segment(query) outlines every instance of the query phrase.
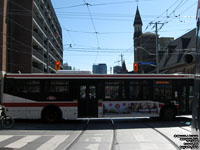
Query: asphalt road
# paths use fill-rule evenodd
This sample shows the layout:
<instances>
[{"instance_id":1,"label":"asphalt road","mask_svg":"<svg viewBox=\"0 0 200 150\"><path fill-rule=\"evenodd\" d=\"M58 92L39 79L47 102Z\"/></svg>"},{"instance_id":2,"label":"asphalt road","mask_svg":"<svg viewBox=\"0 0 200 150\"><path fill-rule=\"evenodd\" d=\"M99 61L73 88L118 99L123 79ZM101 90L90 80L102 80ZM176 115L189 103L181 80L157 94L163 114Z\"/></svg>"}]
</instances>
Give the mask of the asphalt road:
<instances>
[{"instance_id":1,"label":"asphalt road","mask_svg":"<svg viewBox=\"0 0 200 150\"><path fill-rule=\"evenodd\" d=\"M190 119L183 117L181 117L171 121L166 122L147 118L111 119L90 119L71 121L63 121L58 123L52 124L43 123L39 120L16 120L15 126L11 129L7 130L0 128L0 150L9 150L13 149L28 150L47 150L93 150L159 150L173 150L180 149L180 146L184 146L186 141L180 139L179 135L185 136L191 134Z\"/></svg>"}]
</instances>

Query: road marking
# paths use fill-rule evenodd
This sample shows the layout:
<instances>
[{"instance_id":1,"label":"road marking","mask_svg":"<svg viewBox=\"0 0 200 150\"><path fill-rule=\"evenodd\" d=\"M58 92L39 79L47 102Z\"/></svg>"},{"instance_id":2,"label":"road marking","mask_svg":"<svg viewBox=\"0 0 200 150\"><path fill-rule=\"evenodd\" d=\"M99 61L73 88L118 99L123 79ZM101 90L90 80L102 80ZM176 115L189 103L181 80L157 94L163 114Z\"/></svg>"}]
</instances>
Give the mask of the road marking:
<instances>
[{"instance_id":1,"label":"road marking","mask_svg":"<svg viewBox=\"0 0 200 150\"><path fill-rule=\"evenodd\" d=\"M99 137L92 137L95 141L96 142L101 142L101 139L103 138Z\"/></svg>"},{"instance_id":2,"label":"road marking","mask_svg":"<svg viewBox=\"0 0 200 150\"><path fill-rule=\"evenodd\" d=\"M1 136L0 137L0 142L1 142L9 138L13 137L13 135L3 135Z\"/></svg>"},{"instance_id":3,"label":"road marking","mask_svg":"<svg viewBox=\"0 0 200 150\"><path fill-rule=\"evenodd\" d=\"M86 149L91 150L98 150L99 148L99 144L89 144L86 148Z\"/></svg>"},{"instance_id":4,"label":"road marking","mask_svg":"<svg viewBox=\"0 0 200 150\"><path fill-rule=\"evenodd\" d=\"M90 138L86 138L85 141L88 142L101 142L102 138L103 137L88 137Z\"/></svg>"},{"instance_id":5,"label":"road marking","mask_svg":"<svg viewBox=\"0 0 200 150\"><path fill-rule=\"evenodd\" d=\"M17 149L21 148L26 145L30 142L31 142L40 137L41 136L27 136L19 140L17 140L17 141L10 144L4 147L8 148L12 148L14 149L17 148L15 149L19 148Z\"/></svg>"},{"instance_id":6,"label":"road marking","mask_svg":"<svg viewBox=\"0 0 200 150\"><path fill-rule=\"evenodd\" d=\"M46 150L46 149L50 150L54 150L55 149L70 136L68 135L57 135L59 136L55 136L45 143L38 148L37 150Z\"/></svg>"}]
</instances>

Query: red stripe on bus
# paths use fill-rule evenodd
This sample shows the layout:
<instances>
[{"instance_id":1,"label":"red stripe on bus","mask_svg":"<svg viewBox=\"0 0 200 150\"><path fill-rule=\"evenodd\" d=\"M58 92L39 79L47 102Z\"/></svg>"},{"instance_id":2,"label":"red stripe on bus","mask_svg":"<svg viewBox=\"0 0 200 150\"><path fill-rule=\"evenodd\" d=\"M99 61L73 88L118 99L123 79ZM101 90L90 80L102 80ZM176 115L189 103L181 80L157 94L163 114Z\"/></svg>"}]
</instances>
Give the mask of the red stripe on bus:
<instances>
[{"instance_id":1,"label":"red stripe on bus","mask_svg":"<svg viewBox=\"0 0 200 150\"><path fill-rule=\"evenodd\" d=\"M54 105L62 107L74 107L78 106L78 103L4 103L2 104L6 107L44 107L48 105Z\"/></svg>"}]
</instances>

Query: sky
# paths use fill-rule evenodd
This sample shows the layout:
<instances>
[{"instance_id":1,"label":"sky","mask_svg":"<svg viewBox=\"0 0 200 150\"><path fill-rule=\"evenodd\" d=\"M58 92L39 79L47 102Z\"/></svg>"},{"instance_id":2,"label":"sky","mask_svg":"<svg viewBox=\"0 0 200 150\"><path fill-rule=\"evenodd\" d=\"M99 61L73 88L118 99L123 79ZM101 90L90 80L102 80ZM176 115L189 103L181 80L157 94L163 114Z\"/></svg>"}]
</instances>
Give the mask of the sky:
<instances>
[{"instance_id":1,"label":"sky","mask_svg":"<svg viewBox=\"0 0 200 150\"><path fill-rule=\"evenodd\" d=\"M155 29L153 25L149 25L150 22L157 22L164 23L164 26L158 26L159 30L158 33L160 37L174 37L175 39L181 36L196 27L196 18L197 0L51 0L59 21L62 28L63 44L64 53L63 54L63 62L73 67L77 70L87 70L92 71L92 65L95 64L103 63L107 64L108 72L110 74L110 68L121 64L121 57L125 60L127 68L131 72L133 69L134 56L133 37L134 29L133 24L137 6L138 6L143 24L143 33L148 32L155 32Z\"/></svg>"}]
</instances>

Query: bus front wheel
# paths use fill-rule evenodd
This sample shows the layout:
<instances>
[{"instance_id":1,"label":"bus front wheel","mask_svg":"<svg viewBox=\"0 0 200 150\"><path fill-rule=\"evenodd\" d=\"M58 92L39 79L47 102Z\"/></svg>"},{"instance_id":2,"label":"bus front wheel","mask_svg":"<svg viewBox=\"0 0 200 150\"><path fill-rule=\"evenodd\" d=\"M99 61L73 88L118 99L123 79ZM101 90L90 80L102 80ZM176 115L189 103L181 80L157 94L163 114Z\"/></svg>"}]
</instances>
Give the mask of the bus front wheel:
<instances>
[{"instance_id":1,"label":"bus front wheel","mask_svg":"<svg viewBox=\"0 0 200 150\"><path fill-rule=\"evenodd\" d=\"M49 107L45 108L42 112L42 120L46 121L44 122L53 123L61 120L62 117L60 109L55 107Z\"/></svg>"}]
</instances>

